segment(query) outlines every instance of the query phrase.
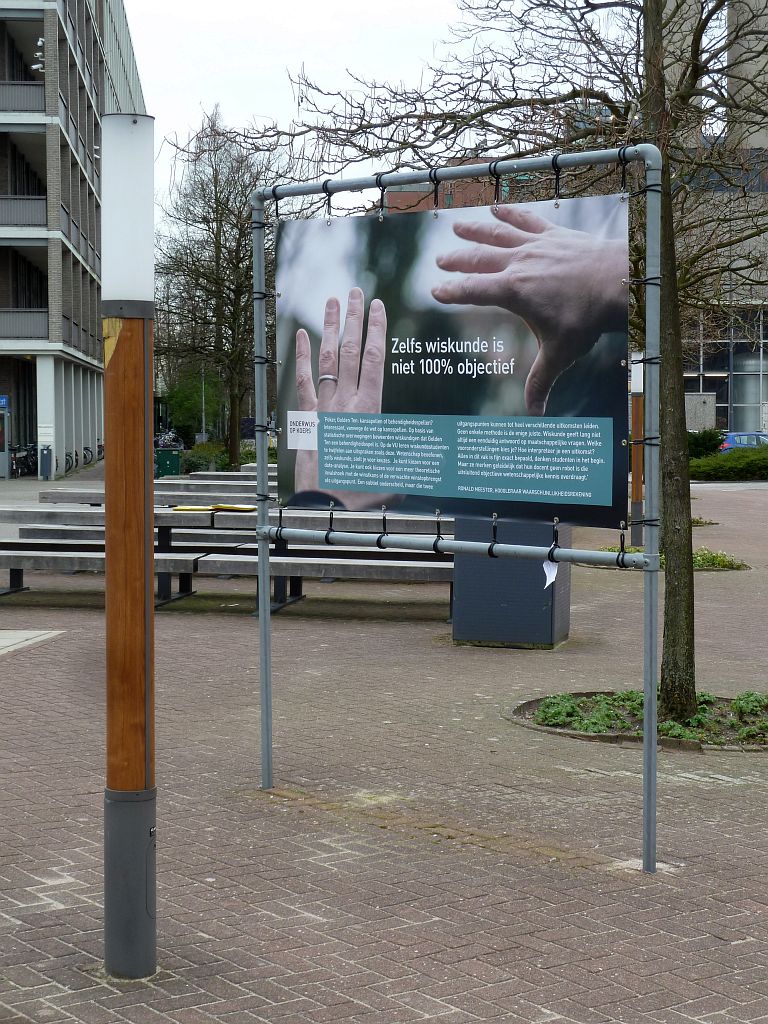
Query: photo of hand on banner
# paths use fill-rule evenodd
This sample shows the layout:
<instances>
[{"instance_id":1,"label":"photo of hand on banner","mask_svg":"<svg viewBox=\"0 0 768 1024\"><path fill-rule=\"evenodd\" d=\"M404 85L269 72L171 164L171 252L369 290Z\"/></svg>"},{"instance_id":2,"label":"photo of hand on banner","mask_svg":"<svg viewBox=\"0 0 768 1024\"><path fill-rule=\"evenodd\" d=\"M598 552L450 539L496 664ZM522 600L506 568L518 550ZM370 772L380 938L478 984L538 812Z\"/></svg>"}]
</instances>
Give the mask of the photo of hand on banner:
<instances>
[{"instance_id":1,"label":"photo of hand on banner","mask_svg":"<svg viewBox=\"0 0 768 1024\"><path fill-rule=\"evenodd\" d=\"M579 230L558 226L518 205L492 207L498 224L462 221L453 225L454 235L476 245L438 256L437 265L443 270L459 275L431 289L433 297L442 303L501 307L521 317L536 337L539 349L525 382L525 406L530 415L544 415L549 392L558 376L594 346L603 332L618 330L626 323L627 290L617 269L626 263L626 242L605 240Z\"/></svg>"},{"instance_id":2,"label":"photo of hand on banner","mask_svg":"<svg viewBox=\"0 0 768 1024\"><path fill-rule=\"evenodd\" d=\"M386 345L387 318L383 302L374 298L370 305L364 352L362 346L365 298L361 289L353 287L349 294L343 332L339 341L341 312L339 300L332 296L325 304L322 337L319 350L319 369L317 385L313 377L311 344L308 332L302 328L296 333L296 387L300 412L324 412L377 413L381 411ZM295 471L295 487L297 494L317 492L318 488L318 451L303 450L297 452ZM371 494L338 493L327 492L329 500L334 500L348 509L363 509L371 506Z\"/></svg>"},{"instance_id":3,"label":"photo of hand on banner","mask_svg":"<svg viewBox=\"0 0 768 1024\"><path fill-rule=\"evenodd\" d=\"M405 513L510 516L612 525L626 519L627 353L628 204L619 195L500 206L474 207L371 216L281 221L277 236L278 486L281 501L294 506L327 510L330 502L353 511L395 508Z\"/></svg>"}]
</instances>

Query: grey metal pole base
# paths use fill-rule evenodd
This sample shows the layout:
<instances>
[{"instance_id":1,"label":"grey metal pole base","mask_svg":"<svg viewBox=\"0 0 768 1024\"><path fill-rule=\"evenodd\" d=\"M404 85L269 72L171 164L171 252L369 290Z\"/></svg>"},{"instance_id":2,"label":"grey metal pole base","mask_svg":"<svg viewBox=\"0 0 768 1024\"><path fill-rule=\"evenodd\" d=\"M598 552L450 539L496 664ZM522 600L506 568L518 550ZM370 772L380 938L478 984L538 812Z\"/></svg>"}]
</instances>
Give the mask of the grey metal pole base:
<instances>
[{"instance_id":1,"label":"grey metal pole base","mask_svg":"<svg viewBox=\"0 0 768 1024\"><path fill-rule=\"evenodd\" d=\"M643 502L638 502L632 501L630 512L631 516L630 535L630 545L634 547L643 547L643 527L641 522L643 517Z\"/></svg>"},{"instance_id":2,"label":"grey metal pole base","mask_svg":"<svg viewBox=\"0 0 768 1024\"><path fill-rule=\"evenodd\" d=\"M104 907L105 969L108 974L117 977L137 979L153 975L157 969L156 914L156 789L124 792L106 789L104 825Z\"/></svg>"}]
</instances>

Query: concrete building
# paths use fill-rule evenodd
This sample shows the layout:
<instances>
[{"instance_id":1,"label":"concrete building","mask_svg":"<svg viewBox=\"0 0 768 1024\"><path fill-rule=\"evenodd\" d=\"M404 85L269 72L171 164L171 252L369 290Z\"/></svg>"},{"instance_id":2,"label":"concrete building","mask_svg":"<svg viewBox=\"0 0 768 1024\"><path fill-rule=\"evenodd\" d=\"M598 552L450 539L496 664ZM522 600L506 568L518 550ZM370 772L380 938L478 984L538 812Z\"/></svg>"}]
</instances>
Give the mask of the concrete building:
<instances>
[{"instance_id":1,"label":"concrete building","mask_svg":"<svg viewBox=\"0 0 768 1024\"><path fill-rule=\"evenodd\" d=\"M63 474L69 462L82 462L85 447L96 457L103 435L103 348L100 313L100 117L105 112L144 113L144 102L122 0L0 0L0 406L6 405L5 444L51 446L56 474ZM0 479L5 474L4 456L0 451Z\"/></svg>"}]
</instances>

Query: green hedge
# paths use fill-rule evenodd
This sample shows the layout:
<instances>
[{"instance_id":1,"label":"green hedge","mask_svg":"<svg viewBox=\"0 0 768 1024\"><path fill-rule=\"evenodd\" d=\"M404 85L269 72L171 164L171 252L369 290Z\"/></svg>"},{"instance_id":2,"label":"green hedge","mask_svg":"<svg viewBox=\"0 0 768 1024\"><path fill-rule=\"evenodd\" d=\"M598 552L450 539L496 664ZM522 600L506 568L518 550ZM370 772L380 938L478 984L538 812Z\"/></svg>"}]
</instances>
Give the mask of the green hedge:
<instances>
[{"instance_id":1,"label":"green hedge","mask_svg":"<svg viewBox=\"0 0 768 1024\"><path fill-rule=\"evenodd\" d=\"M698 431L688 431L688 442L689 458L700 458L717 453L724 439L725 435L724 431L712 428Z\"/></svg>"},{"instance_id":2,"label":"green hedge","mask_svg":"<svg viewBox=\"0 0 768 1024\"><path fill-rule=\"evenodd\" d=\"M690 475L692 480L731 481L768 480L768 445L754 450L740 450L690 460Z\"/></svg>"},{"instance_id":3,"label":"green hedge","mask_svg":"<svg viewBox=\"0 0 768 1024\"><path fill-rule=\"evenodd\" d=\"M182 474L201 471L207 471L212 462L216 470L226 470L229 462L227 453L222 445L214 442L196 444L193 448L182 453Z\"/></svg>"},{"instance_id":4,"label":"green hedge","mask_svg":"<svg viewBox=\"0 0 768 1024\"><path fill-rule=\"evenodd\" d=\"M215 442L209 442L202 444L197 444L193 448L182 453L181 470L183 474L208 470L212 462L215 471L226 471L230 468L228 452L222 444ZM241 444L240 453L240 465L255 462L255 453L252 441L245 441ZM270 448L269 461L276 461L276 454Z\"/></svg>"}]
</instances>

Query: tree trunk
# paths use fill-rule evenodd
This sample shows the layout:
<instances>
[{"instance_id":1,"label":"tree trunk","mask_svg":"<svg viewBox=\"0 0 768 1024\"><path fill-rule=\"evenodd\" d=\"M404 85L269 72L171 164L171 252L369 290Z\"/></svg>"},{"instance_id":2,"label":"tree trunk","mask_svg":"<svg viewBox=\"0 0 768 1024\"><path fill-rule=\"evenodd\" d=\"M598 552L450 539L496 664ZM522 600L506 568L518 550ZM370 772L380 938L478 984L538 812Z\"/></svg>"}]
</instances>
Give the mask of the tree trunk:
<instances>
[{"instance_id":1,"label":"tree trunk","mask_svg":"<svg viewBox=\"0 0 768 1024\"><path fill-rule=\"evenodd\" d=\"M661 287L660 447L662 536L666 563L663 644L659 698L660 717L683 722L696 712L694 629L694 593L691 536L690 491L683 369L674 226L669 163L669 121L664 74L663 16L665 0L646 0L644 6L645 124L647 138L658 146L664 159L662 176Z\"/></svg>"},{"instance_id":2,"label":"tree trunk","mask_svg":"<svg viewBox=\"0 0 768 1024\"><path fill-rule=\"evenodd\" d=\"M694 581L693 577L689 463L685 409L682 342L676 276L676 258L672 211L669 163L665 161L662 176L662 235L661 358L660 391L662 544L665 556L665 593L663 639L659 699L660 718L683 722L696 712L694 625Z\"/></svg>"},{"instance_id":3,"label":"tree trunk","mask_svg":"<svg viewBox=\"0 0 768 1024\"><path fill-rule=\"evenodd\" d=\"M240 465L240 438L241 416L241 399L239 385L229 389L228 402L229 409L228 422L228 454L230 469L239 471Z\"/></svg>"}]
</instances>

